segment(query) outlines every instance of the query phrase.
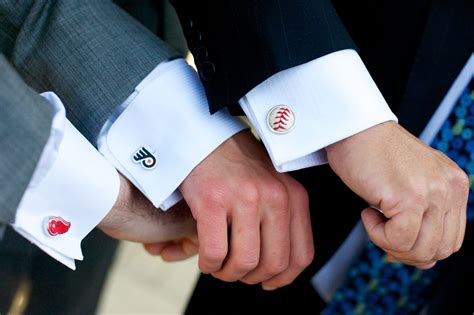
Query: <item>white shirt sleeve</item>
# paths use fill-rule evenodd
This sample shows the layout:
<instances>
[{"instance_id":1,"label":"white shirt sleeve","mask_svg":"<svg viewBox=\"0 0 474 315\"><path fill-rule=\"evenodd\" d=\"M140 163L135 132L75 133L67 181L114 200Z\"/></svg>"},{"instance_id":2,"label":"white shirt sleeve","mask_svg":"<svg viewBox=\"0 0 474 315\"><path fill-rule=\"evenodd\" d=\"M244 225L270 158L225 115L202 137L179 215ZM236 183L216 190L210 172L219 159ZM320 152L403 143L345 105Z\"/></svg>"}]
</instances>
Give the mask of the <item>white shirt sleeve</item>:
<instances>
[{"instance_id":1,"label":"white shirt sleeve","mask_svg":"<svg viewBox=\"0 0 474 315\"><path fill-rule=\"evenodd\" d=\"M264 143L276 169L281 172L291 171L327 163L326 147L340 140L344 139L378 124L388 121L397 121L396 117L391 111L356 51L352 50L342 50L324 56L302 65L282 71L269 78L246 94L239 103ZM293 127L282 133L277 133L272 130L269 113L274 108L281 105L289 107L294 115L288 123L294 123Z\"/></svg>"},{"instance_id":2,"label":"white shirt sleeve","mask_svg":"<svg viewBox=\"0 0 474 315\"><path fill-rule=\"evenodd\" d=\"M247 126L224 110L210 115L206 95L196 72L182 58L159 64L137 87L134 92L120 107L105 124L98 138L99 151L152 202L154 206L165 210L171 207L182 198L177 189L182 182L194 168L222 143L238 132L247 128Z\"/></svg>"},{"instance_id":3,"label":"white shirt sleeve","mask_svg":"<svg viewBox=\"0 0 474 315\"><path fill-rule=\"evenodd\" d=\"M48 92L41 95L51 103L55 113L53 119L50 136L41 155L34 173L18 207L13 228L19 233L50 255L70 268L75 270L75 259L82 260L81 242L84 238L95 226L99 224L111 209L117 198L119 191L120 183L117 171L106 160L75 128L65 117L65 109L59 98L54 93Z\"/></svg>"}]
</instances>

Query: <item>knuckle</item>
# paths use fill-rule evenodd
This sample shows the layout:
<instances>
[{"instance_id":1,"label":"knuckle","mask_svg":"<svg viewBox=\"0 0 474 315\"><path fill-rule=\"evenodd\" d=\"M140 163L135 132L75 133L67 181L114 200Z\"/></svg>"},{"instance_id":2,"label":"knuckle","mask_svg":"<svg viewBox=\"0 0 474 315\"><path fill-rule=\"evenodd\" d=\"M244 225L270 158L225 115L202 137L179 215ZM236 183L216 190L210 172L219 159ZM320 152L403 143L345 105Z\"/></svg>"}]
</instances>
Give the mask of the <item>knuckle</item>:
<instances>
[{"instance_id":1,"label":"knuckle","mask_svg":"<svg viewBox=\"0 0 474 315\"><path fill-rule=\"evenodd\" d=\"M432 179L429 183L429 185L430 195L435 197L437 198L441 198L445 197L448 192L448 185L446 184L446 180L442 177L437 177L439 178Z\"/></svg>"},{"instance_id":2,"label":"knuckle","mask_svg":"<svg viewBox=\"0 0 474 315\"><path fill-rule=\"evenodd\" d=\"M381 193L382 197L384 211L386 209L391 209L396 207L400 202L401 201L400 194L392 189L386 188L387 187L383 188Z\"/></svg>"},{"instance_id":3,"label":"knuckle","mask_svg":"<svg viewBox=\"0 0 474 315\"><path fill-rule=\"evenodd\" d=\"M419 187L415 187L410 190L410 192L407 197L407 201L411 204L414 211L420 212L424 212L425 210L428 206L428 190L427 188L420 185Z\"/></svg>"},{"instance_id":4,"label":"knuckle","mask_svg":"<svg viewBox=\"0 0 474 315\"><path fill-rule=\"evenodd\" d=\"M234 276L227 274L213 274L214 277L222 281L227 282L234 282L238 280Z\"/></svg>"},{"instance_id":5,"label":"knuckle","mask_svg":"<svg viewBox=\"0 0 474 315\"><path fill-rule=\"evenodd\" d=\"M302 185L298 183L297 185L293 185L291 188L291 191L295 198L298 202L306 207L309 205L309 196L307 191Z\"/></svg>"},{"instance_id":6,"label":"knuckle","mask_svg":"<svg viewBox=\"0 0 474 315\"><path fill-rule=\"evenodd\" d=\"M458 168L453 174L452 181L453 185L466 194L468 193L469 189L469 179L466 173L460 169Z\"/></svg>"},{"instance_id":7,"label":"knuckle","mask_svg":"<svg viewBox=\"0 0 474 315\"><path fill-rule=\"evenodd\" d=\"M242 279L240 279L240 283L241 282L248 285L254 285L260 282L259 280L246 277Z\"/></svg>"},{"instance_id":8,"label":"knuckle","mask_svg":"<svg viewBox=\"0 0 474 315\"><path fill-rule=\"evenodd\" d=\"M271 204L277 208L281 208L285 209L288 208L289 197L288 196L288 192L286 188L281 182L275 180L272 182L267 184L265 188L266 199L267 198Z\"/></svg>"},{"instance_id":9,"label":"knuckle","mask_svg":"<svg viewBox=\"0 0 474 315\"><path fill-rule=\"evenodd\" d=\"M279 278L278 281L274 282L273 285L275 287L281 288L282 287L289 285L294 281L296 277L295 276L287 275L286 276Z\"/></svg>"},{"instance_id":10,"label":"knuckle","mask_svg":"<svg viewBox=\"0 0 474 315\"><path fill-rule=\"evenodd\" d=\"M462 241L458 242L457 242L454 247L453 249L453 253L454 253L458 252L461 248L463 243Z\"/></svg>"},{"instance_id":11,"label":"knuckle","mask_svg":"<svg viewBox=\"0 0 474 315\"><path fill-rule=\"evenodd\" d=\"M253 181L252 180L248 180L248 181L241 182L239 185L239 192L241 200L245 201L247 204L251 204L254 205L258 204L260 198L260 194L258 185Z\"/></svg>"},{"instance_id":12,"label":"knuckle","mask_svg":"<svg viewBox=\"0 0 474 315\"><path fill-rule=\"evenodd\" d=\"M202 194L201 198L202 208L207 209L207 211L211 211L213 210L217 211L221 210L225 208L225 204L227 199L223 193L220 193L214 190L210 190Z\"/></svg>"},{"instance_id":13,"label":"knuckle","mask_svg":"<svg viewBox=\"0 0 474 315\"><path fill-rule=\"evenodd\" d=\"M436 256L436 252L432 253L434 252L430 250L427 250L423 251L415 252L412 257L412 259L413 261L421 263L433 261Z\"/></svg>"},{"instance_id":14,"label":"knuckle","mask_svg":"<svg viewBox=\"0 0 474 315\"><path fill-rule=\"evenodd\" d=\"M219 247L211 247L207 246L209 247L203 247L201 250L201 258L202 258L205 265L213 265L220 264L225 258L227 254L227 249Z\"/></svg>"},{"instance_id":15,"label":"knuckle","mask_svg":"<svg viewBox=\"0 0 474 315\"><path fill-rule=\"evenodd\" d=\"M257 267L259 262L258 258L254 257L249 257L247 258L241 258L235 262L235 268L239 271L249 271L253 270Z\"/></svg>"},{"instance_id":16,"label":"knuckle","mask_svg":"<svg viewBox=\"0 0 474 315\"><path fill-rule=\"evenodd\" d=\"M413 230L409 222L405 222L404 224L400 224L391 227L391 229L387 231L387 236L391 249L398 252L407 252L411 250L416 240L417 236L415 233L408 233Z\"/></svg>"},{"instance_id":17,"label":"knuckle","mask_svg":"<svg viewBox=\"0 0 474 315\"><path fill-rule=\"evenodd\" d=\"M413 212L415 216L410 218L412 218L413 221L414 220L418 217L418 218L423 217L423 216L425 212L428 208L428 205L426 201L421 203L416 203L414 204L410 207L410 211L414 211ZM409 222L412 224L415 222Z\"/></svg>"},{"instance_id":18,"label":"knuckle","mask_svg":"<svg viewBox=\"0 0 474 315\"><path fill-rule=\"evenodd\" d=\"M309 249L302 254L298 256L296 260L295 261L296 266L301 269L303 269L309 266L312 262L314 258L314 249L312 246L311 249Z\"/></svg>"},{"instance_id":19,"label":"knuckle","mask_svg":"<svg viewBox=\"0 0 474 315\"><path fill-rule=\"evenodd\" d=\"M289 258L282 258L284 257L277 259L273 260L271 264L269 264L268 269L268 273L275 275L280 273L287 269L289 265Z\"/></svg>"},{"instance_id":20,"label":"knuckle","mask_svg":"<svg viewBox=\"0 0 474 315\"><path fill-rule=\"evenodd\" d=\"M402 241L398 239L398 240L393 241L392 240L390 244L392 249L395 251L400 252L407 252L411 250L413 241L409 239L405 240L407 241Z\"/></svg>"},{"instance_id":21,"label":"knuckle","mask_svg":"<svg viewBox=\"0 0 474 315\"><path fill-rule=\"evenodd\" d=\"M444 250L440 250L440 251L437 256L436 255L437 260L442 260L447 258L452 255L454 251L452 250L446 249L442 249Z\"/></svg>"},{"instance_id":22,"label":"knuckle","mask_svg":"<svg viewBox=\"0 0 474 315\"><path fill-rule=\"evenodd\" d=\"M460 251L463 243L464 243L464 232L460 239L459 238L455 244L454 243L454 247L453 251L454 253Z\"/></svg>"}]
</instances>

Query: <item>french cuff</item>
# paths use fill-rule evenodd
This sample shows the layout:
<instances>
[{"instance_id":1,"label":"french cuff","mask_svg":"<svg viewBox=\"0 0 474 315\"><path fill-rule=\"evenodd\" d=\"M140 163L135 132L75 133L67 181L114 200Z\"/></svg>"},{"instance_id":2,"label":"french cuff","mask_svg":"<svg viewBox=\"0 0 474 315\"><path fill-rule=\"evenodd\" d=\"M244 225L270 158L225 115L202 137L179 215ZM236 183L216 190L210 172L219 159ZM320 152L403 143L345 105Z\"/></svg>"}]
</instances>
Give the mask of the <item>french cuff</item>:
<instances>
[{"instance_id":1,"label":"french cuff","mask_svg":"<svg viewBox=\"0 0 474 315\"><path fill-rule=\"evenodd\" d=\"M75 260L83 260L81 242L102 220L112 208L118 196L120 184L118 173L106 160L75 128L66 118L64 107L58 97L54 93L49 92L42 94L52 105L56 113L53 119L51 134L43 151L32 178L23 196L18 208L13 228L19 233L50 255L70 268L75 270Z\"/></svg>"},{"instance_id":2,"label":"french cuff","mask_svg":"<svg viewBox=\"0 0 474 315\"><path fill-rule=\"evenodd\" d=\"M277 73L253 89L238 102L264 142L275 168L280 172L286 172L327 163L325 147L386 121L397 121L356 51L352 50L342 50L319 58L305 64Z\"/></svg>"},{"instance_id":3,"label":"french cuff","mask_svg":"<svg viewBox=\"0 0 474 315\"><path fill-rule=\"evenodd\" d=\"M151 201L155 207L166 210L182 199L177 188L194 168L222 143L238 132L249 128L238 119L231 116L227 111L223 110L212 115L209 113L206 95L195 71L181 58L161 64L150 73L122 106L121 113L107 122L100 134L98 144L101 153Z\"/></svg>"}]
</instances>

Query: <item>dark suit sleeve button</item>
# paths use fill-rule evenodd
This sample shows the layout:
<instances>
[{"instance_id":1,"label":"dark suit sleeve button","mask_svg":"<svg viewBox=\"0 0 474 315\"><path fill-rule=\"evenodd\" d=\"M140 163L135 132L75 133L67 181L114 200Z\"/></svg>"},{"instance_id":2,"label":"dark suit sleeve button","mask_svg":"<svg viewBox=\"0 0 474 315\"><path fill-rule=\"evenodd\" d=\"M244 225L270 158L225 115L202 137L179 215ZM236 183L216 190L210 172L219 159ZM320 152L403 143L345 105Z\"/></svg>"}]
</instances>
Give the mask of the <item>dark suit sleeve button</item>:
<instances>
[{"instance_id":1,"label":"dark suit sleeve button","mask_svg":"<svg viewBox=\"0 0 474 315\"><path fill-rule=\"evenodd\" d=\"M215 66L212 62L207 61L207 62L202 63L199 69L199 73L200 77L203 81L208 81L212 80L215 75L216 71Z\"/></svg>"},{"instance_id":2,"label":"dark suit sleeve button","mask_svg":"<svg viewBox=\"0 0 474 315\"><path fill-rule=\"evenodd\" d=\"M202 47L201 45L196 51L195 57L198 63L203 63L207 60L208 56L208 51L206 47Z\"/></svg>"},{"instance_id":3,"label":"dark suit sleeve button","mask_svg":"<svg viewBox=\"0 0 474 315\"><path fill-rule=\"evenodd\" d=\"M199 47L201 44L202 39L202 35L199 31L195 30L191 32L190 41L190 45L194 47Z\"/></svg>"}]
</instances>

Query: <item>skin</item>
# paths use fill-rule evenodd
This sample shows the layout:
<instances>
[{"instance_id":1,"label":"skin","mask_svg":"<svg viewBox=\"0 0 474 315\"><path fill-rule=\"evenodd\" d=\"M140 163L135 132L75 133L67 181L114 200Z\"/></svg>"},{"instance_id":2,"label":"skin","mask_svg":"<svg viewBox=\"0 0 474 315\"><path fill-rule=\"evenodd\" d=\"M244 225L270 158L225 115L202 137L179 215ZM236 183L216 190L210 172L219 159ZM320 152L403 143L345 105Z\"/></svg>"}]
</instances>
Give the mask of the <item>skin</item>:
<instances>
[{"instance_id":1,"label":"skin","mask_svg":"<svg viewBox=\"0 0 474 315\"><path fill-rule=\"evenodd\" d=\"M276 172L264 149L249 132L241 132L226 141L201 163L197 166L182 184L180 189L196 220L200 245L199 254L199 266L202 272L211 274L222 281L240 281L250 284L262 283L264 289L271 290L291 283L311 262L314 256L314 251L307 194L304 188L290 176Z\"/></svg>"},{"instance_id":2,"label":"skin","mask_svg":"<svg viewBox=\"0 0 474 315\"><path fill-rule=\"evenodd\" d=\"M182 202L165 212L154 207L141 192L134 187L127 179L120 175L120 190L119 195L115 204L111 210L98 226L104 232L111 237L121 240L143 243L146 249L152 254L156 255L160 254L164 260L172 261L179 260L189 257L197 253L198 249L198 244L196 230L196 223L192 216L186 203Z\"/></svg>"},{"instance_id":3,"label":"skin","mask_svg":"<svg viewBox=\"0 0 474 315\"><path fill-rule=\"evenodd\" d=\"M187 204L181 203L166 213L158 211L123 177L119 200L99 227L112 237L143 243L150 254L160 255L166 260L173 261L190 257L199 251L199 266L202 271L225 281L240 281L250 284L262 283L263 289L270 290L290 284L312 261L314 254L307 193L301 185L289 176L275 171L265 151L249 132L241 132L228 140L197 166L180 187ZM466 211L469 183L466 174L453 162L441 153L427 146L394 122L386 122L329 146L327 150L330 166L352 190L382 212L368 207L362 213L362 219L370 239L387 253L390 261L397 261L423 268L429 268L458 250L462 245L466 223Z\"/></svg>"},{"instance_id":4,"label":"skin","mask_svg":"<svg viewBox=\"0 0 474 315\"><path fill-rule=\"evenodd\" d=\"M369 203L381 209L383 214L372 208L365 209L362 213L362 219L370 239L378 246L388 253L390 261L396 261L422 268L431 268L440 260L446 258L461 248L466 226L466 212L469 183L467 176L456 164L440 152L427 146L395 122L386 122L327 147L328 158L330 165L347 186Z\"/></svg>"}]
</instances>

